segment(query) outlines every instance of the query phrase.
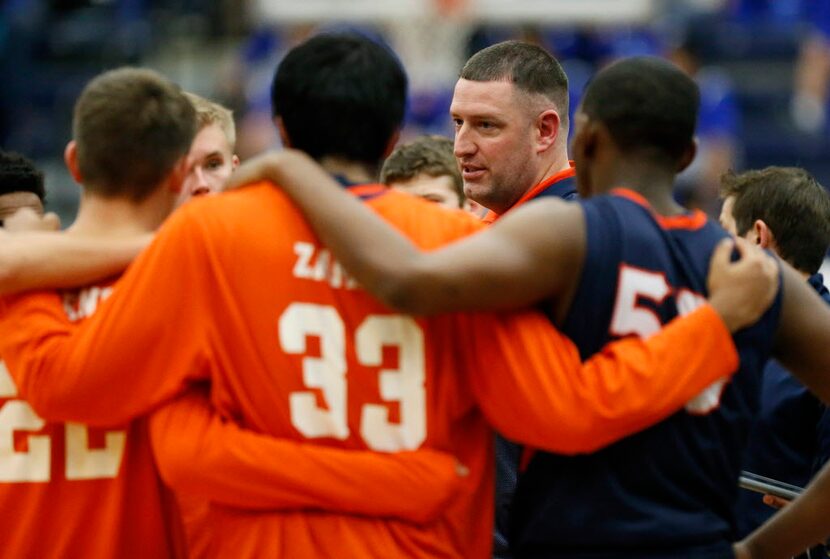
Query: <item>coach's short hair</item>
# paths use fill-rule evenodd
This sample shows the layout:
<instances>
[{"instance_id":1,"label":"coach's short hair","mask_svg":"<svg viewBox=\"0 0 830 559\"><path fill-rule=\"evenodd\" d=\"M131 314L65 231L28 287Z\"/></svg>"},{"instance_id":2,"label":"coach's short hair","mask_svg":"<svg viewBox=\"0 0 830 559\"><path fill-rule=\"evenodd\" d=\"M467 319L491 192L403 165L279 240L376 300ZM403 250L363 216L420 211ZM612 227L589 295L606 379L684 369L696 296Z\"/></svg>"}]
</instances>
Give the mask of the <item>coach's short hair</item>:
<instances>
[{"instance_id":1,"label":"coach's short hair","mask_svg":"<svg viewBox=\"0 0 830 559\"><path fill-rule=\"evenodd\" d=\"M600 121L605 124L619 149L625 153L636 152L642 156L659 159L670 163L677 162L693 142L699 106L699 91L695 82L678 68L665 60L652 57L638 57L621 60L599 71L587 86L582 103L582 111L592 119Z\"/></svg>"},{"instance_id":2,"label":"coach's short hair","mask_svg":"<svg viewBox=\"0 0 830 559\"><path fill-rule=\"evenodd\" d=\"M236 137L236 130L232 111L222 105L190 92L184 92L184 94L193 106L196 112L197 121L199 130L207 126L215 124L219 126L226 137L232 150L235 149Z\"/></svg>"},{"instance_id":3,"label":"coach's short hair","mask_svg":"<svg viewBox=\"0 0 830 559\"><path fill-rule=\"evenodd\" d=\"M559 62L542 47L518 41L506 41L486 48L476 53L469 59L460 72L460 79L480 82L489 81L507 81L512 83L521 91L532 94L540 94L552 101L558 111L563 126L567 126L569 109L568 80L564 70Z\"/></svg>"},{"instance_id":4,"label":"coach's short hair","mask_svg":"<svg viewBox=\"0 0 830 559\"><path fill-rule=\"evenodd\" d=\"M339 156L349 160L377 166L386 153L391 139L403 121L407 83L407 78L398 60L387 48L367 38L353 34L326 34L316 36L291 50L277 68L272 87L272 115L281 118L292 146L304 151L317 160L325 156Z\"/></svg>"},{"instance_id":5,"label":"coach's short hair","mask_svg":"<svg viewBox=\"0 0 830 559\"><path fill-rule=\"evenodd\" d=\"M462 203L466 198L464 194L462 177L453 150L453 141L443 136L428 136L420 137L406 144L400 146L387 158L382 167L380 175L381 182L387 185L396 182L406 182L422 174L434 177L447 176L451 178L454 190Z\"/></svg>"},{"instance_id":6,"label":"coach's short hair","mask_svg":"<svg viewBox=\"0 0 830 559\"><path fill-rule=\"evenodd\" d=\"M195 110L179 88L158 73L147 69L123 68L103 73L88 83L75 104L73 123L73 134L77 147L78 166L86 189L104 196L127 196L136 202L145 199L170 173L179 159L187 153L197 129Z\"/></svg>"},{"instance_id":7,"label":"coach's short hair","mask_svg":"<svg viewBox=\"0 0 830 559\"><path fill-rule=\"evenodd\" d=\"M763 220L773 233L779 255L797 269L808 274L816 274L830 245L830 197L827 192L808 172L801 168L772 166L761 170L753 170L738 174L731 172L724 175L721 180L721 194L723 198L734 197L732 212L738 234L744 236L752 227L756 220Z\"/></svg>"},{"instance_id":8,"label":"coach's short hair","mask_svg":"<svg viewBox=\"0 0 830 559\"><path fill-rule=\"evenodd\" d=\"M35 194L43 203L46 196L43 173L37 169L31 160L17 153L0 150L0 196L16 192L29 192Z\"/></svg>"}]
</instances>

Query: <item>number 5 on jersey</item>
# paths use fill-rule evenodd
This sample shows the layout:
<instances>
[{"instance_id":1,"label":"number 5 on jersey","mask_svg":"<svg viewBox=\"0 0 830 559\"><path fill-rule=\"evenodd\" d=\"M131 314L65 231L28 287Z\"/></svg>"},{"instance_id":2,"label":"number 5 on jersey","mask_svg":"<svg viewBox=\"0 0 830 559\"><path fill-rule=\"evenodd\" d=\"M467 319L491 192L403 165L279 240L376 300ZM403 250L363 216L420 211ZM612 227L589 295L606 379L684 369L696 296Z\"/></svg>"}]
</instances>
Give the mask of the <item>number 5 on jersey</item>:
<instances>
[{"instance_id":1,"label":"number 5 on jersey","mask_svg":"<svg viewBox=\"0 0 830 559\"><path fill-rule=\"evenodd\" d=\"M643 307L638 303L639 298L649 299L659 306L673 291L667 282L664 274L623 265L620 270L617 296L610 331L612 335L621 337L632 334L642 337L646 337L658 331L662 326L658 314L649 308ZM726 383L726 379L720 379L708 387L685 406L686 411L692 414L703 415L715 410L719 406L721 395ZM679 289L675 294L675 302L679 316L688 314L706 302L703 297L687 289Z\"/></svg>"},{"instance_id":2,"label":"number 5 on jersey","mask_svg":"<svg viewBox=\"0 0 830 559\"><path fill-rule=\"evenodd\" d=\"M398 315L370 315L355 329L353 342L359 364L368 367L381 367L384 346L398 347L399 362L397 369L381 369L379 376L379 390L382 400L400 403L400 423L390 423L388 407L369 403L362 405L360 419L360 434L369 449L388 452L417 449L426 438L426 412L424 335L417 323L409 317ZM279 318L279 339L284 353L302 355L307 352L306 342L309 335L320 338L320 357L305 356L302 361L303 384L307 387L321 390L328 408L318 407L314 391L295 391L288 396L292 425L308 438L331 437L342 441L349 437L348 414L348 376L346 354L347 333L342 318L334 307L307 303L292 303Z\"/></svg>"}]
</instances>

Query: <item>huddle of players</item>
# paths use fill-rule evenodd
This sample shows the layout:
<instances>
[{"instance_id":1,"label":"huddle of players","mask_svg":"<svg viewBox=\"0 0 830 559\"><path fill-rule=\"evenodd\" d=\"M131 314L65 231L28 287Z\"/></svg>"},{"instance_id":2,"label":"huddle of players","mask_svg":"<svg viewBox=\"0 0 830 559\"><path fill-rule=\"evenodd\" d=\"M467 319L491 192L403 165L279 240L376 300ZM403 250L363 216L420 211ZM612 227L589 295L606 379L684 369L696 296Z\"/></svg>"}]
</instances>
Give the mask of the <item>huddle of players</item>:
<instances>
[{"instance_id":1,"label":"huddle of players","mask_svg":"<svg viewBox=\"0 0 830 559\"><path fill-rule=\"evenodd\" d=\"M514 509L514 542L518 556L730 556L733 497L743 425L754 409L758 377L781 315L776 355L826 398L825 357L794 333L810 329L809 343L821 343L828 317L789 271L784 274L785 293L755 326L731 340L710 307L701 306L710 256L723 234L698 215L679 215L666 197L679 162L689 161L696 106L694 85L666 64L650 60L623 61L600 74L586 95L574 144L580 194L602 194L615 185L629 188L573 206L547 199L512 212L483 233L424 256L355 201L360 198L427 249L481 229L475 221L368 184L402 116L404 74L388 52L359 38L319 37L294 50L279 69L274 86L275 116L286 143L311 154L350 188L354 199L296 152L262 159L235 178L272 177L296 200L327 245L365 289L410 312L512 307L544 300L540 314L416 319L391 314L358 290L272 185L261 184L179 210L122 280L110 302L79 326L69 319L91 314L106 289L84 291L67 310L54 294L31 295L5 301L1 350L24 397L49 419L82 421L104 427L125 423L189 388L189 392L145 420L131 421L127 437L71 424L53 443L64 439L66 480L119 477L119 464L148 464L148 431L163 476L211 503L206 513L190 503L187 515L206 538L203 554L314 556L485 556L491 514L491 447L481 411L500 430L549 452L590 452L660 421L656 426L598 452L573 457L541 452L529 459ZM149 88L169 100L180 137L160 139L151 158L165 163L123 183L146 186L142 194L124 193L126 212L145 232L154 230L174 206L187 165L180 162L196 130L171 86L143 71L106 74L90 85L78 105L111 87ZM67 162L94 201L82 204L75 235L93 235L104 213L96 212L95 190L118 183L94 173L114 163L111 151L89 147L108 134L98 129L81 144L86 121L76 109L75 150ZM351 114L355 132L373 131L360 146L336 124L322 134L305 119L314 110L324 123L341 123L343 107L295 91L330 91L309 68L320 68L325 59L338 80L380 81ZM722 284L757 273L768 276L748 285L758 308L723 317L734 330L756 320L775 291L768 261L753 254L737 265L727 265L728 250L719 250ZM162 556L174 553L174 533L111 541L77 527L89 556ZM515 122L453 104L459 139L479 134L483 145ZM167 514L162 488L157 499L120 494L107 509L153 500L160 508L131 517L108 514L117 525L161 524ZM565 139L557 111L542 110L535 154ZM486 159L470 152L464 178L488 195ZM373 453L422 447L446 450L471 470L456 480L451 457ZM29 436L28 449L14 447L11 453L43 466L43 437ZM628 338L596 353L613 335L652 334L679 313L692 313L644 341ZM655 113L641 114L644 78L672 93L648 94ZM544 316L557 320L588 360L578 375L579 357ZM259 433L301 441L316 438L348 450L274 440ZM42 422L31 410L17 430L40 430ZM513 96L516 85L497 76L468 86L493 82ZM573 179L567 163L553 159L560 182ZM524 201L521 195L492 205L498 214ZM275 453L243 454L280 443L281 460L273 465ZM390 86L401 103L381 116ZM716 388L680 411L686 401L715 381ZM302 512L307 508L361 514L367 517ZM726 387L720 379L734 371L740 353L742 369ZM397 361L383 354L382 346L398 347ZM17 511L40 516L43 508L22 506ZM307 348L307 336L319 337L319 349ZM342 356L344 335L356 337ZM154 484L149 469L140 492ZM265 355L262 349L277 344L281 352ZM279 279L263 291L263 277ZM324 407L309 388L322 390ZM210 399L199 391L210 380Z\"/></svg>"}]
</instances>

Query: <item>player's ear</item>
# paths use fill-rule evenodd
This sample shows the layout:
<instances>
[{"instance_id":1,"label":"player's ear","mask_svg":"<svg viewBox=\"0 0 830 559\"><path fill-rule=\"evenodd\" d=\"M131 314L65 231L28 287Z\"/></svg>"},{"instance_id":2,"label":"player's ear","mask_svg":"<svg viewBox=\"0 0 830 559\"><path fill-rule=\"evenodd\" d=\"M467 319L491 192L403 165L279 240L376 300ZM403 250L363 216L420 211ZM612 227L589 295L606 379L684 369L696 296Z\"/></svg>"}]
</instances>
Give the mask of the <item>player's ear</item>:
<instances>
[{"instance_id":1,"label":"player's ear","mask_svg":"<svg viewBox=\"0 0 830 559\"><path fill-rule=\"evenodd\" d=\"M584 125L579 127L579 132L574 135L573 146L575 154L578 150L584 159L593 159L596 154L599 141L600 131L598 123L591 121L587 121Z\"/></svg>"},{"instance_id":2,"label":"player's ear","mask_svg":"<svg viewBox=\"0 0 830 559\"><path fill-rule=\"evenodd\" d=\"M694 159L696 155L698 147L698 140L695 136L692 141L687 148L683 154L678 162L676 172L679 173L686 169L690 165Z\"/></svg>"},{"instance_id":3,"label":"player's ear","mask_svg":"<svg viewBox=\"0 0 830 559\"><path fill-rule=\"evenodd\" d=\"M188 156L186 155L181 157L177 163L175 164L168 177L168 187L172 192L179 193L182 191L184 181L188 173Z\"/></svg>"},{"instance_id":4,"label":"player's ear","mask_svg":"<svg viewBox=\"0 0 830 559\"><path fill-rule=\"evenodd\" d=\"M80 172L77 160L77 146L75 141L72 140L68 142L64 152L64 161L72 177L78 184L82 184L83 178Z\"/></svg>"},{"instance_id":5,"label":"player's ear","mask_svg":"<svg viewBox=\"0 0 830 559\"><path fill-rule=\"evenodd\" d=\"M276 116L273 121L277 129L280 140L283 146L287 148L292 148L293 145L287 133L282 117Z\"/></svg>"},{"instance_id":6,"label":"player's ear","mask_svg":"<svg viewBox=\"0 0 830 559\"><path fill-rule=\"evenodd\" d=\"M753 228L756 244L765 249L774 247L774 237L773 233L767 224L763 220L759 219L753 223Z\"/></svg>"},{"instance_id":7,"label":"player's ear","mask_svg":"<svg viewBox=\"0 0 830 559\"><path fill-rule=\"evenodd\" d=\"M383 159L385 159L392 153L400 138L400 129L396 129L388 141L383 155Z\"/></svg>"}]
</instances>

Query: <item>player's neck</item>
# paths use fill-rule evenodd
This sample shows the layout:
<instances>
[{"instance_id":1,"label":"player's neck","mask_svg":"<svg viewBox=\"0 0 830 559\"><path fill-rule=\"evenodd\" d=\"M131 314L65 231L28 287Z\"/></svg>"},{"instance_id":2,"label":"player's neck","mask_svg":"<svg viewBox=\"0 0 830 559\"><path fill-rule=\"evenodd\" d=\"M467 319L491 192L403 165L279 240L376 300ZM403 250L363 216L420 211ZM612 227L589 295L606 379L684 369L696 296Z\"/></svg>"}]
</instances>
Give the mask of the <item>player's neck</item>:
<instances>
[{"instance_id":1,"label":"player's neck","mask_svg":"<svg viewBox=\"0 0 830 559\"><path fill-rule=\"evenodd\" d=\"M668 216L683 213L687 211L675 201L672 194L676 174L672 171L653 165L629 165L624 163L617 166L612 174L613 178L608 181L608 188L627 188L640 194L648 201L653 210L659 214Z\"/></svg>"},{"instance_id":2,"label":"player's neck","mask_svg":"<svg viewBox=\"0 0 830 559\"><path fill-rule=\"evenodd\" d=\"M351 161L346 159L334 156L324 156L318 161L323 168L329 173L342 178L351 183L359 184L366 183L372 183L377 181L377 169L370 165L363 163Z\"/></svg>"},{"instance_id":3,"label":"player's neck","mask_svg":"<svg viewBox=\"0 0 830 559\"><path fill-rule=\"evenodd\" d=\"M115 237L129 237L151 233L161 224L169 213L170 207L165 208L165 201L153 195L139 203L122 197L115 197L107 198L85 192L82 195L78 215L72 225L68 228L67 232L74 235L90 237L98 236Z\"/></svg>"}]
</instances>

